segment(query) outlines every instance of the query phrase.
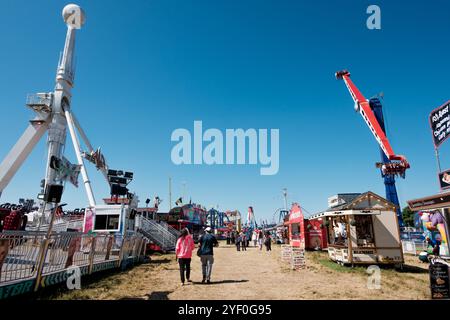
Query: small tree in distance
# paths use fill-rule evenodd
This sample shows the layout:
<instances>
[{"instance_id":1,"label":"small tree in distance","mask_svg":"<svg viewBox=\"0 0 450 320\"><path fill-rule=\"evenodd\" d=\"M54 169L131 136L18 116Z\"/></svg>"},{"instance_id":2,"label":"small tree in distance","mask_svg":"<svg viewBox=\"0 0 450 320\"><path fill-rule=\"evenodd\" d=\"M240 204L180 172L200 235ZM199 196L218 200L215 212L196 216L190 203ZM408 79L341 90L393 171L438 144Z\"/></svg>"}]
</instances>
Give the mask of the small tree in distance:
<instances>
[{"instance_id":1,"label":"small tree in distance","mask_svg":"<svg viewBox=\"0 0 450 320\"><path fill-rule=\"evenodd\" d=\"M416 212L412 211L408 206L403 208L402 213L404 224L406 226L410 227L414 227L414 217L415 213Z\"/></svg>"}]
</instances>

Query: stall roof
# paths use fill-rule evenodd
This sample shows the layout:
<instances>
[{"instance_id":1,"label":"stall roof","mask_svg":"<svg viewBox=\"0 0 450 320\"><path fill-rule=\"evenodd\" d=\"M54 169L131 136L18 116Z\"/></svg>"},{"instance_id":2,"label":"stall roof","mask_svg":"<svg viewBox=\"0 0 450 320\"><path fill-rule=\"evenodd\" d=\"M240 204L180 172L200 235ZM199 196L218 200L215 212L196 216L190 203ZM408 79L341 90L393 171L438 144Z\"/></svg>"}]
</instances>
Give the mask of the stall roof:
<instances>
[{"instance_id":1,"label":"stall roof","mask_svg":"<svg viewBox=\"0 0 450 320\"><path fill-rule=\"evenodd\" d=\"M381 214L381 210L334 210L330 211L325 211L321 213L316 214L310 217L313 218L325 217L334 216L355 215L377 215Z\"/></svg>"},{"instance_id":2,"label":"stall roof","mask_svg":"<svg viewBox=\"0 0 450 320\"><path fill-rule=\"evenodd\" d=\"M413 211L428 210L435 209L446 208L450 207L450 192L445 192L447 193L442 193L426 197L411 200L407 201L409 208Z\"/></svg>"},{"instance_id":3,"label":"stall roof","mask_svg":"<svg viewBox=\"0 0 450 320\"><path fill-rule=\"evenodd\" d=\"M350 202L337 206L333 207L321 212L312 215L307 218L312 219L316 218L329 216L344 215L379 214L382 210L387 209L395 211L396 206L391 202L380 196L370 191L368 191L354 198ZM371 200L374 198L375 202Z\"/></svg>"},{"instance_id":4,"label":"stall roof","mask_svg":"<svg viewBox=\"0 0 450 320\"><path fill-rule=\"evenodd\" d=\"M328 206L329 208L333 208L338 207L344 204L348 203L352 201L357 197L361 195L361 193L339 193L335 195L328 198ZM333 203L336 202L335 204Z\"/></svg>"}]
</instances>

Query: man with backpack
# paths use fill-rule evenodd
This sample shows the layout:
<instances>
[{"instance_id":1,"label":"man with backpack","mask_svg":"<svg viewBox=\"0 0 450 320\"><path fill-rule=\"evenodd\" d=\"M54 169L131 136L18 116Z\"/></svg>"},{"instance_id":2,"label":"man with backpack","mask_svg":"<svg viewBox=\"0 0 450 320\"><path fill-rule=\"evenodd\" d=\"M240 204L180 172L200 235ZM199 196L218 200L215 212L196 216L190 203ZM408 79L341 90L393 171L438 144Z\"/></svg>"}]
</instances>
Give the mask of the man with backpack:
<instances>
[{"instance_id":1,"label":"man with backpack","mask_svg":"<svg viewBox=\"0 0 450 320\"><path fill-rule=\"evenodd\" d=\"M211 284L210 280L212 271L212 266L214 262L213 251L213 247L218 247L218 242L216 238L212 233L212 229L208 226L205 230L205 234L200 237L199 242L198 256L200 257L202 265L202 272L203 276L202 283Z\"/></svg>"}]
</instances>

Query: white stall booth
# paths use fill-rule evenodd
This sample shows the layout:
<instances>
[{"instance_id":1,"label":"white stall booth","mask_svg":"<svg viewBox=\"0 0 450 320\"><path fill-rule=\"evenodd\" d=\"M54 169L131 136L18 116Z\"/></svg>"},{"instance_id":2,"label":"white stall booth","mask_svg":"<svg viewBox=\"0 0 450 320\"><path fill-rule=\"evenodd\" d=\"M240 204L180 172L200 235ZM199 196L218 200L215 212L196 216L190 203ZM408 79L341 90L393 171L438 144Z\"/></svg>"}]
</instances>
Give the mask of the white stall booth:
<instances>
[{"instance_id":1,"label":"white stall booth","mask_svg":"<svg viewBox=\"0 0 450 320\"><path fill-rule=\"evenodd\" d=\"M328 251L330 259L340 264L397 264L401 265L404 261L400 238L400 233L395 205L382 197L372 192L368 192L361 194L355 194L351 197L346 196L338 202L339 204L330 208L323 212L314 215L309 218L323 218L325 227L327 228Z\"/></svg>"}]
</instances>

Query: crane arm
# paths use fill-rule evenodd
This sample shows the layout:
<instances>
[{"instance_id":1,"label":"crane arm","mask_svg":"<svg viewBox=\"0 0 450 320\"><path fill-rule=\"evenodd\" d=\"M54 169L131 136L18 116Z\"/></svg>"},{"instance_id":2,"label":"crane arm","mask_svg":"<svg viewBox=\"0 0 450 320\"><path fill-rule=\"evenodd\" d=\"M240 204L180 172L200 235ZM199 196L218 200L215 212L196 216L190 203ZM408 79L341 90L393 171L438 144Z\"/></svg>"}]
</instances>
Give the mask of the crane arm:
<instances>
[{"instance_id":1,"label":"crane arm","mask_svg":"<svg viewBox=\"0 0 450 320\"><path fill-rule=\"evenodd\" d=\"M350 78L350 73L346 70L336 72L335 76L338 79L343 79L355 103L355 110L359 112L368 126L381 148L389 160L395 160L400 161L400 163L391 165L391 169L394 169L395 173L399 173L404 177L404 171L410 167L408 162L404 156L395 154L386 136L369 104L369 102L359 90Z\"/></svg>"}]
</instances>

